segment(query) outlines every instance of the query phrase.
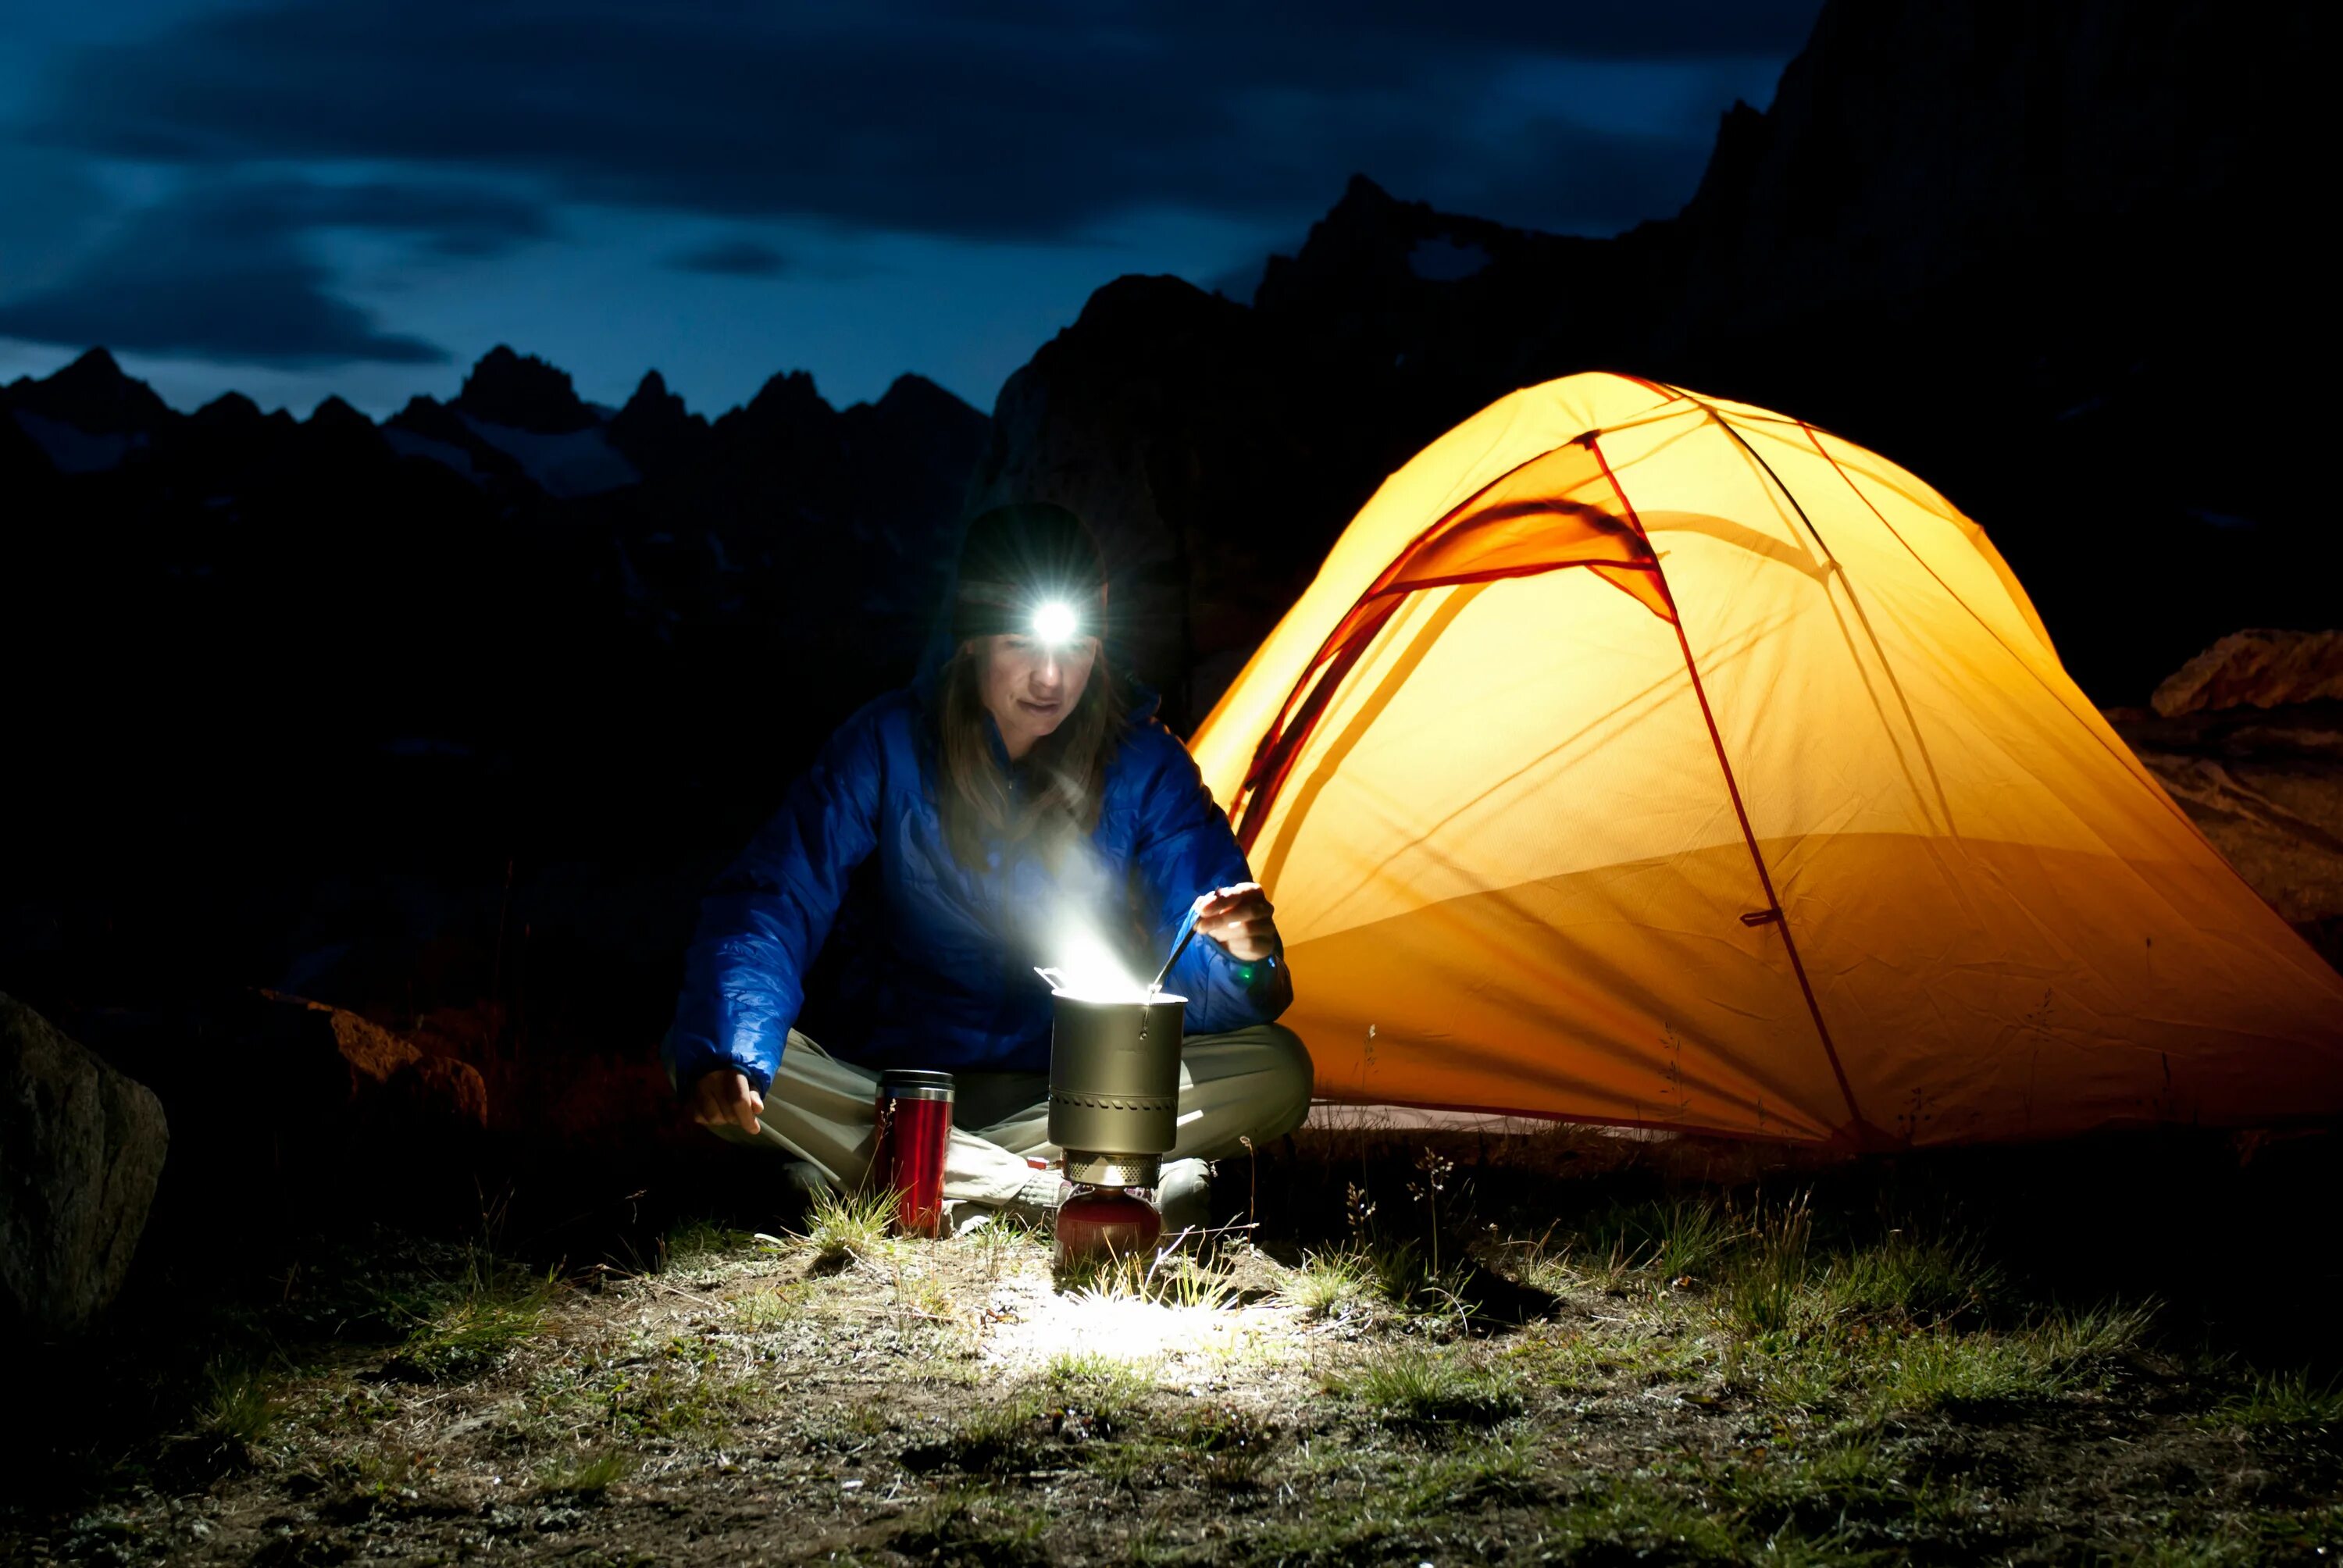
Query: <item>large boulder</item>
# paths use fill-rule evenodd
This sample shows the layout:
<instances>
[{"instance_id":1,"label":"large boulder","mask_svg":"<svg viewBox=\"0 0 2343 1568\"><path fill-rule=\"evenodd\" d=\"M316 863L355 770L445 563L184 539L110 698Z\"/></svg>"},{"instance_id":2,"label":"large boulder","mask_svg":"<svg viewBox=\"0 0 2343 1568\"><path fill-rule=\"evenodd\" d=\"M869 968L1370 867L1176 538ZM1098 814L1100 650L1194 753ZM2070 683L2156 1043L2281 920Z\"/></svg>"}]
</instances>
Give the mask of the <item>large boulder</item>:
<instances>
[{"instance_id":1,"label":"large boulder","mask_svg":"<svg viewBox=\"0 0 2343 1568\"><path fill-rule=\"evenodd\" d=\"M2247 707L2266 709L2325 700L2343 700L2343 632L2251 629L2225 636L2157 686L2150 701L2157 713L2167 719L2197 712Z\"/></svg>"},{"instance_id":2,"label":"large boulder","mask_svg":"<svg viewBox=\"0 0 2343 1568\"><path fill-rule=\"evenodd\" d=\"M26 1007L0 993L0 1313L52 1333L79 1328L109 1303L122 1285L154 1198L170 1138L162 1106L150 1090L110 1067Z\"/></svg>"},{"instance_id":3,"label":"large boulder","mask_svg":"<svg viewBox=\"0 0 2343 1568\"><path fill-rule=\"evenodd\" d=\"M2111 709L2108 717L2133 751L2244 879L2332 963L2343 969L2343 634L2248 630L2223 638L2157 688L2154 709Z\"/></svg>"}]
</instances>

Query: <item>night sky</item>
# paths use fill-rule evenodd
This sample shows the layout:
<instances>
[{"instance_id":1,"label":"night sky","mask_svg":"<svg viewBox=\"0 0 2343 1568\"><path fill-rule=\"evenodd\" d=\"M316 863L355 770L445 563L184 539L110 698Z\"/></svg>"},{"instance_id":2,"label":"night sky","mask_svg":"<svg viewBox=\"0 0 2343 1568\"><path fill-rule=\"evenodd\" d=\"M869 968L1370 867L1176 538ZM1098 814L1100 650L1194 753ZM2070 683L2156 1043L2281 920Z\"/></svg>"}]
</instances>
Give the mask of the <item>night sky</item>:
<instances>
[{"instance_id":1,"label":"night sky","mask_svg":"<svg viewBox=\"0 0 2343 1568\"><path fill-rule=\"evenodd\" d=\"M920 371L988 410L1001 382L1115 275L1171 272L1246 298L1266 253L1292 249L1357 170L1405 198L1552 232L1605 234L1677 210L1697 183L1721 112L1738 96L1763 106L1811 25L1819 0L1441 5L1365 0L1280 5L1270 17L1234 4L763 5L703 0L553 5L536 0L119 0L73 8L15 2L0 48L0 377L45 373L97 342L183 408L233 387L303 414L331 391L379 417L416 392L452 395L466 365L501 341L571 369L585 397L615 405L655 366L696 409L720 412L779 369L807 367L835 403L876 397L901 371Z\"/></svg>"}]
</instances>

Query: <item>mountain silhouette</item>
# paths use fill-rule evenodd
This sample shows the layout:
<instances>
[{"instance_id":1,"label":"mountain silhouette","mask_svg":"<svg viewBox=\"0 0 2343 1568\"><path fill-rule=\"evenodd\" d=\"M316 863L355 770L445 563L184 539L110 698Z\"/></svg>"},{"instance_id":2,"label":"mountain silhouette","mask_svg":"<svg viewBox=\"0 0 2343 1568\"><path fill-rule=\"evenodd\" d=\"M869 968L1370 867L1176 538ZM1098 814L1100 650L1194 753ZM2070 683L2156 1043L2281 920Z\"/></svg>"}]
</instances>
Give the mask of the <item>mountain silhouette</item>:
<instances>
[{"instance_id":1,"label":"mountain silhouette","mask_svg":"<svg viewBox=\"0 0 2343 1568\"><path fill-rule=\"evenodd\" d=\"M2305 7L2057 0L2034 6L1830 0L1767 111L1728 111L1701 186L1680 214L1604 240L1540 235L1434 210L1357 176L1293 256L1272 259L1248 308L1168 278L1118 279L1004 386L974 496L1057 499L1077 508L1148 576L1151 636L1141 661L1192 722L1309 578L1332 539L1383 477L1470 413L1519 387L1589 367L1625 371L1792 412L1905 462L1985 525L2036 598L2071 669L2102 702L2136 702L2178 662L2239 624L2324 625L2337 548L2322 518L2323 447L2310 400L2283 395L2324 288L2301 231L2324 94ZM2278 559L2319 565L2273 575Z\"/></svg>"}]
</instances>

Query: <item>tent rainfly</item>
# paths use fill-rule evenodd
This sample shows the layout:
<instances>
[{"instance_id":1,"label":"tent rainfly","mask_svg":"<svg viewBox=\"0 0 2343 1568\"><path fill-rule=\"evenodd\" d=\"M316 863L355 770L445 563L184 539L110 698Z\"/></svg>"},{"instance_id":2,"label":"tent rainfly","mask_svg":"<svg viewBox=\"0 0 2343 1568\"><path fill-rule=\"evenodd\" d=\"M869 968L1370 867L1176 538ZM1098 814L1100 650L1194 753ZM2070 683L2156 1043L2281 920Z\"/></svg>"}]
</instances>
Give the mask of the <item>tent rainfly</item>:
<instances>
[{"instance_id":1,"label":"tent rainfly","mask_svg":"<svg viewBox=\"0 0 2343 1568\"><path fill-rule=\"evenodd\" d=\"M2067 677L2026 593L1980 528L1909 472L1795 418L1627 377L1589 373L1512 394L1438 439L1380 487L1199 730L1192 748L1274 899L1298 990L1289 1021L1311 1047L1322 1097L1872 1147L2063 1136L2124 1123L2280 1124L2343 1111L2343 981L2224 862Z\"/></svg>"}]
</instances>

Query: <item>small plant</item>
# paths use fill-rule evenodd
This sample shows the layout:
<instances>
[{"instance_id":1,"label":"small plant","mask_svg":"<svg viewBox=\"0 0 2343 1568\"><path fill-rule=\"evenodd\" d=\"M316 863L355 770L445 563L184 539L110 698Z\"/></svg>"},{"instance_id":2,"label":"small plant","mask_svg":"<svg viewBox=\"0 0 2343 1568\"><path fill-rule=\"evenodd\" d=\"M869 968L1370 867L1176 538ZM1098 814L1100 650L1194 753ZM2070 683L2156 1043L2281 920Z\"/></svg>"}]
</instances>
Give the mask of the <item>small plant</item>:
<instances>
[{"instance_id":1,"label":"small plant","mask_svg":"<svg viewBox=\"0 0 2343 1568\"><path fill-rule=\"evenodd\" d=\"M416 1382L446 1382L472 1378L500 1365L516 1346L542 1331L547 1305L560 1284L553 1272L536 1278L498 1266L476 1255L457 1296L450 1303L416 1325L385 1369L393 1375Z\"/></svg>"},{"instance_id":2,"label":"small plant","mask_svg":"<svg viewBox=\"0 0 2343 1568\"><path fill-rule=\"evenodd\" d=\"M1258 1226L1258 1152L1250 1135L1240 1135L1238 1141L1246 1153L1248 1161L1248 1184L1247 1225L1249 1229Z\"/></svg>"},{"instance_id":3,"label":"small plant","mask_svg":"<svg viewBox=\"0 0 2343 1568\"><path fill-rule=\"evenodd\" d=\"M571 1465L551 1464L541 1473L539 1483L544 1491L582 1496L598 1496L632 1472L634 1461L622 1451L612 1449L580 1460Z\"/></svg>"},{"instance_id":4,"label":"small plant","mask_svg":"<svg viewBox=\"0 0 2343 1568\"><path fill-rule=\"evenodd\" d=\"M1427 1146L1415 1161L1415 1168L1423 1176L1422 1181L1409 1183L1410 1195L1426 1205L1430 1224L1431 1271L1434 1279L1440 1275L1440 1208L1445 1184L1454 1169L1453 1161Z\"/></svg>"},{"instance_id":5,"label":"small plant","mask_svg":"<svg viewBox=\"0 0 2343 1568\"><path fill-rule=\"evenodd\" d=\"M618 1369L616 1375L595 1392L601 1407L601 1424L613 1434L630 1440L666 1439L713 1427L729 1417L739 1400L740 1387L716 1375L690 1356L668 1352L647 1365L631 1362Z\"/></svg>"},{"instance_id":6,"label":"small plant","mask_svg":"<svg viewBox=\"0 0 2343 1568\"><path fill-rule=\"evenodd\" d=\"M1234 1281L1223 1271L1218 1270L1186 1253L1160 1254L1141 1279L1141 1292L1161 1305L1197 1311L1217 1311L1235 1305L1239 1292Z\"/></svg>"},{"instance_id":7,"label":"small plant","mask_svg":"<svg viewBox=\"0 0 2343 1568\"><path fill-rule=\"evenodd\" d=\"M1232 1405L1216 1405L1198 1412L1175 1425L1172 1440L1179 1446L1199 1452L1222 1452L1238 1450L1264 1448L1276 1439L1280 1428L1251 1410Z\"/></svg>"},{"instance_id":8,"label":"small plant","mask_svg":"<svg viewBox=\"0 0 2343 1568\"><path fill-rule=\"evenodd\" d=\"M1238 1287L1226 1271L1188 1254L1169 1251L1154 1257L1101 1255L1074 1260L1053 1271L1057 1290L1080 1301L1143 1301L1167 1307L1215 1311L1236 1304Z\"/></svg>"},{"instance_id":9,"label":"small plant","mask_svg":"<svg viewBox=\"0 0 2343 1568\"><path fill-rule=\"evenodd\" d=\"M1289 1271L1280 1282L1275 1298L1310 1320L1347 1317L1363 1309L1369 1301L1373 1274L1371 1267L1353 1249L1326 1253L1305 1253L1301 1267Z\"/></svg>"},{"instance_id":10,"label":"small plant","mask_svg":"<svg viewBox=\"0 0 2343 1568\"><path fill-rule=\"evenodd\" d=\"M256 1447L277 1425L281 1408L257 1371L241 1364L216 1362L206 1373L206 1392L197 1410L197 1424L202 1436L225 1452L241 1455Z\"/></svg>"},{"instance_id":11,"label":"small plant","mask_svg":"<svg viewBox=\"0 0 2343 1568\"><path fill-rule=\"evenodd\" d=\"M1112 1436L1135 1423L1153 1386L1146 1372L1134 1363L1092 1353L1068 1353L1054 1358L1045 1372L1043 1382L1051 1419L1062 1435L1071 1427L1075 1436L1092 1438Z\"/></svg>"},{"instance_id":12,"label":"small plant","mask_svg":"<svg viewBox=\"0 0 2343 1568\"><path fill-rule=\"evenodd\" d=\"M1744 1229L1744 1247L1725 1270L1725 1303L1727 1319L1741 1334L1752 1335L1780 1331L1790 1327L1807 1273L1807 1248L1812 1228L1807 1196L1802 1192L1787 1202L1769 1209L1759 1203Z\"/></svg>"},{"instance_id":13,"label":"small plant","mask_svg":"<svg viewBox=\"0 0 2343 1568\"><path fill-rule=\"evenodd\" d=\"M734 1299L730 1305L735 1322L745 1331L751 1332L766 1332L797 1317L803 1309L805 1298L802 1287L786 1285L755 1291Z\"/></svg>"},{"instance_id":14,"label":"small plant","mask_svg":"<svg viewBox=\"0 0 2343 1568\"><path fill-rule=\"evenodd\" d=\"M1923 1325L1956 1321L1984 1313L2006 1289L2000 1271L1985 1258L1976 1241L1956 1235L1926 1237L1907 1223L1890 1230L1878 1242L1855 1249L1831 1262L1819 1283L1827 1308L1835 1314L1886 1318Z\"/></svg>"},{"instance_id":15,"label":"small plant","mask_svg":"<svg viewBox=\"0 0 2343 1568\"><path fill-rule=\"evenodd\" d=\"M1413 1349L1382 1355L1328 1380L1328 1392L1354 1399L1372 1409L1386 1425L1429 1432L1451 1426L1487 1427L1523 1413L1526 1404L1513 1382L1487 1368Z\"/></svg>"},{"instance_id":16,"label":"small plant","mask_svg":"<svg viewBox=\"0 0 2343 1568\"><path fill-rule=\"evenodd\" d=\"M2106 1306L2077 1312L2058 1312L2027 1331L2047 1369L2057 1372L2128 1350L2142 1339L2156 1312L2152 1303L2138 1307Z\"/></svg>"},{"instance_id":17,"label":"small plant","mask_svg":"<svg viewBox=\"0 0 2343 1568\"><path fill-rule=\"evenodd\" d=\"M1663 1282L1707 1278L1712 1266L1725 1256L1740 1237L1731 1217L1719 1202L1706 1199L1680 1199L1664 1203L1655 1201L1617 1206L1597 1217L1583 1237L1592 1256L1610 1259L1610 1271L1615 1279L1643 1269L1654 1269Z\"/></svg>"},{"instance_id":18,"label":"small plant","mask_svg":"<svg viewBox=\"0 0 2343 1568\"><path fill-rule=\"evenodd\" d=\"M2307 1372L2257 1374L2247 1387L2224 1400L2212 1413L2218 1422L2253 1429L2304 1429L2325 1430L2343 1428L2343 1381L2331 1381L2322 1385L2312 1383Z\"/></svg>"},{"instance_id":19,"label":"small plant","mask_svg":"<svg viewBox=\"0 0 2343 1568\"><path fill-rule=\"evenodd\" d=\"M1407 1510L1412 1515L1461 1509L1475 1509L1488 1503L1520 1503L1536 1501L1544 1487L1534 1452L1524 1442L1499 1439L1472 1445L1462 1452L1436 1456L1416 1472L1408 1489Z\"/></svg>"},{"instance_id":20,"label":"small plant","mask_svg":"<svg viewBox=\"0 0 2343 1568\"><path fill-rule=\"evenodd\" d=\"M902 1462L916 1471L946 1468L975 1473L1011 1473L1033 1468L1048 1433L1049 1409L1038 1390L1026 1388L1001 1401L981 1403L960 1412L940 1438L906 1447Z\"/></svg>"},{"instance_id":21,"label":"small plant","mask_svg":"<svg viewBox=\"0 0 2343 1568\"><path fill-rule=\"evenodd\" d=\"M661 1240L660 1251L665 1268L689 1268L745 1250L751 1242L749 1234L701 1218L677 1223Z\"/></svg>"},{"instance_id":22,"label":"small plant","mask_svg":"<svg viewBox=\"0 0 2343 1568\"><path fill-rule=\"evenodd\" d=\"M1655 1263L1663 1280L1671 1282L1684 1278L1703 1279L1726 1253L1736 1241L1736 1227L1731 1213L1714 1201L1706 1200L1679 1200L1657 1211L1653 1225L1653 1245Z\"/></svg>"},{"instance_id":23,"label":"small plant","mask_svg":"<svg viewBox=\"0 0 2343 1568\"><path fill-rule=\"evenodd\" d=\"M1987 1334L1959 1335L1941 1331L1904 1336L1896 1342L1881 1368L1875 1386L1876 1402L1888 1412L1916 1412L2022 1399L2053 1392L2058 1385L2030 1346L2020 1341Z\"/></svg>"},{"instance_id":24,"label":"small plant","mask_svg":"<svg viewBox=\"0 0 2343 1568\"><path fill-rule=\"evenodd\" d=\"M890 1190L860 1194L824 1193L816 1198L809 1212L807 1237L814 1251L814 1264L819 1269L835 1270L854 1261L874 1260L886 1255L891 1249L890 1236L898 1199L896 1193Z\"/></svg>"},{"instance_id":25,"label":"small plant","mask_svg":"<svg viewBox=\"0 0 2343 1568\"><path fill-rule=\"evenodd\" d=\"M910 1516L884 1543L895 1553L911 1560L998 1564L1012 1568L1049 1562L1041 1542L1047 1517L1040 1512L1011 1500L976 1491L948 1493Z\"/></svg>"}]
</instances>

